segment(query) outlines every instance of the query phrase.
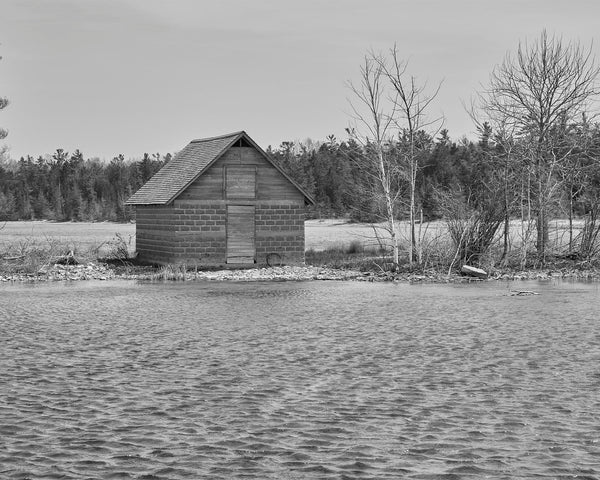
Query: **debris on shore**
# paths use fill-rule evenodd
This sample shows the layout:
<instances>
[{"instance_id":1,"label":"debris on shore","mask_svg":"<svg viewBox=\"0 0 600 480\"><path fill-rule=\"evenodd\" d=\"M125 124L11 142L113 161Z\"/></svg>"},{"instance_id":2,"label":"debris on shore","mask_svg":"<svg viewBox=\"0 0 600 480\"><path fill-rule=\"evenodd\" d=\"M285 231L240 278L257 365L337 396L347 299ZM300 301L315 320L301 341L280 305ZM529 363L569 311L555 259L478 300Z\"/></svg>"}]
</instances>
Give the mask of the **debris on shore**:
<instances>
[{"instance_id":1,"label":"debris on shore","mask_svg":"<svg viewBox=\"0 0 600 480\"><path fill-rule=\"evenodd\" d=\"M427 283L466 283L488 281L544 280L559 279L585 280L589 281L600 280L600 269L559 269L495 272L488 275L486 279L457 273L448 274L431 269L419 271L376 272L334 268L323 266L288 266L257 268L211 270L189 269L184 266L172 266L157 268L124 263L119 265L97 262L89 262L80 264L67 264L57 263L43 266L35 273L12 272L0 273L0 282L26 282L100 280L120 279L146 281L158 281L177 280L186 281L201 280L214 281L303 281L312 280L388 282L416 284Z\"/></svg>"},{"instance_id":2,"label":"debris on shore","mask_svg":"<svg viewBox=\"0 0 600 480\"><path fill-rule=\"evenodd\" d=\"M508 296L528 296L539 295L539 293L533 291L519 290L510 290L508 294L510 295Z\"/></svg>"},{"instance_id":3,"label":"debris on shore","mask_svg":"<svg viewBox=\"0 0 600 480\"><path fill-rule=\"evenodd\" d=\"M90 262L86 264L64 264L60 263L44 266L35 273L21 273L21 272L6 274L0 274L0 282L25 282L48 281L60 281L99 280L108 280L116 277L115 272L108 265Z\"/></svg>"},{"instance_id":4,"label":"debris on shore","mask_svg":"<svg viewBox=\"0 0 600 480\"><path fill-rule=\"evenodd\" d=\"M461 273L470 276L484 279L488 278L488 273L482 269L468 265L463 265L461 268Z\"/></svg>"}]
</instances>

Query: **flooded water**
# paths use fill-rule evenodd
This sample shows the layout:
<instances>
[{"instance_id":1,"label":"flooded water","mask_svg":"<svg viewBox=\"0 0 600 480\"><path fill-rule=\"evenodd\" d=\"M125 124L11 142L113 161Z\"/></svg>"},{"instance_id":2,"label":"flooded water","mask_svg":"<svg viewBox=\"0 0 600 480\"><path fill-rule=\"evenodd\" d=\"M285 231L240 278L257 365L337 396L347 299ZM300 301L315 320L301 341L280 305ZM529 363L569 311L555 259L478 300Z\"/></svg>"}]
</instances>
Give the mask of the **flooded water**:
<instances>
[{"instance_id":1,"label":"flooded water","mask_svg":"<svg viewBox=\"0 0 600 480\"><path fill-rule=\"evenodd\" d=\"M5 479L233 479L397 479L523 478L596 479L600 477L600 293L599 284L565 283L514 283L509 287L537 291L536 296L509 297L507 283L417 286L344 282L266 283L178 283L156 284L80 282L72 284L0 287L0 478Z\"/></svg>"}]
</instances>

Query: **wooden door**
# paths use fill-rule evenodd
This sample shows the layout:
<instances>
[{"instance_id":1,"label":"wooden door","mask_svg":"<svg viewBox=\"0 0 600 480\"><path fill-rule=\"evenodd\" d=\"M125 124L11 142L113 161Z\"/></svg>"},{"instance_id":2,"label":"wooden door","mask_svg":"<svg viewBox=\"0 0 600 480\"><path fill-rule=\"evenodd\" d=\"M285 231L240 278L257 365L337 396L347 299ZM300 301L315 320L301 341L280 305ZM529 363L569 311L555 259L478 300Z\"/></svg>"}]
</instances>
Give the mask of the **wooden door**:
<instances>
[{"instance_id":1,"label":"wooden door","mask_svg":"<svg viewBox=\"0 0 600 480\"><path fill-rule=\"evenodd\" d=\"M227 208L227 244L226 263L237 264L251 264L255 263L255 206L229 205Z\"/></svg>"}]
</instances>

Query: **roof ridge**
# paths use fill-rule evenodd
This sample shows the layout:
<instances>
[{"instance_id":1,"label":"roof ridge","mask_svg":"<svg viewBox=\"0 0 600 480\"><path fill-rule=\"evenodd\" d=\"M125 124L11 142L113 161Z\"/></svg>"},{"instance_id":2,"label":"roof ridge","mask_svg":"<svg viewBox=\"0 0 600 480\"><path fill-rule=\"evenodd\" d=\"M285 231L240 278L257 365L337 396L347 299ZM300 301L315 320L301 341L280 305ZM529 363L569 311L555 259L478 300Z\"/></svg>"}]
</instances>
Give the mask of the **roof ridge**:
<instances>
[{"instance_id":1,"label":"roof ridge","mask_svg":"<svg viewBox=\"0 0 600 480\"><path fill-rule=\"evenodd\" d=\"M199 143L209 141L226 138L229 137L234 137L243 134L247 135L245 131L241 130L242 131L239 131L227 134L210 137L191 140L190 143Z\"/></svg>"}]
</instances>

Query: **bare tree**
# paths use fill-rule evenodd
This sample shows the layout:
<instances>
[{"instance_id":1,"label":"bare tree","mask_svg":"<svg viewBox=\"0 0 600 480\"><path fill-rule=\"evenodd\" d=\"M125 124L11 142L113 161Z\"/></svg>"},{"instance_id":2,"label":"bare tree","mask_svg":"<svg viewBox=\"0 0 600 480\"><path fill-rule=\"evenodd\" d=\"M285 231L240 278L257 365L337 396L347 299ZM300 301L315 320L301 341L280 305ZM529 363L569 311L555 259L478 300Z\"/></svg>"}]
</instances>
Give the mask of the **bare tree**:
<instances>
[{"instance_id":1,"label":"bare tree","mask_svg":"<svg viewBox=\"0 0 600 480\"><path fill-rule=\"evenodd\" d=\"M510 216L515 197L516 197L513 186L514 184L514 158L517 147L514 141L514 137L503 128L499 128L494 134L495 147L490 154L494 159L500 170L499 175L502 194L503 208L503 232L502 237L503 248L500 262L506 262L510 248Z\"/></svg>"},{"instance_id":2,"label":"bare tree","mask_svg":"<svg viewBox=\"0 0 600 480\"><path fill-rule=\"evenodd\" d=\"M441 81L431 93L427 93L427 84L418 82L416 77L407 73L408 62L399 58L397 44L390 49L390 62L380 55L375 58L390 83L395 94L393 98L395 113L393 121L400 132L402 137L398 145L401 155L402 162L407 168L409 187L409 211L410 235L409 262L411 266L416 258L417 263L421 263L422 257L421 238L416 235L416 197L417 175L420 167L419 160L422 156L423 150L429 147L426 142L419 141L423 131L431 129L435 130L429 136L434 137L439 131L443 124L443 117L428 120L426 113L431 104L438 94L442 84Z\"/></svg>"},{"instance_id":3,"label":"bare tree","mask_svg":"<svg viewBox=\"0 0 600 480\"><path fill-rule=\"evenodd\" d=\"M430 143L424 141L425 129L438 122L441 127L441 118L430 122L426 120L425 113L439 91L440 86L430 95L426 94L426 84L419 84L416 78L407 74L407 63L399 58L397 47L390 49L390 59L370 51L360 69L360 84L349 83L354 102L350 101L353 114L353 127L348 130L352 138L363 147L365 160L370 168L364 168L365 174L373 177L375 188L380 191L385 208L384 220L391 238L393 253L393 262L397 267L399 252L396 219L399 204L407 195L410 226L409 264L422 261L421 237L416 232L417 203L416 188L420 159Z\"/></svg>"},{"instance_id":4,"label":"bare tree","mask_svg":"<svg viewBox=\"0 0 600 480\"><path fill-rule=\"evenodd\" d=\"M520 43L515 56L507 54L503 62L491 72L488 88L479 97L480 107L490 116L502 119L504 123L517 133L521 143L528 146L527 155L523 160L531 162L535 189L534 207L536 219L538 259L543 263L545 259L548 237L548 208L557 188L557 170L572 152L564 143L568 136L563 135L563 126L567 125L588 108L598 92L596 83L599 71L590 48L584 48L577 42L564 42L560 37L550 36L544 30L538 39L531 43Z\"/></svg>"},{"instance_id":5,"label":"bare tree","mask_svg":"<svg viewBox=\"0 0 600 480\"><path fill-rule=\"evenodd\" d=\"M397 163L390 153L389 145L393 140L394 135L393 122L395 115L394 101L390 102L387 95L385 83L386 78L383 66L372 55L364 57L364 63L360 68L360 83L356 84L349 82L348 86L353 94L354 102L349 101L353 114L353 126L347 130L351 136L363 149L363 157L369 164L360 170L373 179L377 189L381 191L385 208L385 221L391 240L393 265L397 267L399 260L399 251L395 217L395 206L400 193L395 186L395 180L399 174Z\"/></svg>"},{"instance_id":6,"label":"bare tree","mask_svg":"<svg viewBox=\"0 0 600 480\"><path fill-rule=\"evenodd\" d=\"M600 253L600 164L597 160L600 156L600 124L591 125L584 117L582 123L577 126L575 133L579 141L580 147L561 174L565 177L564 191L567 196L567 202L569 225L569 254L578 256L582 259L591 260ZM573 217L576 203L585 220L577 236L574 235Z\"/></svg>"}]
</instances>

